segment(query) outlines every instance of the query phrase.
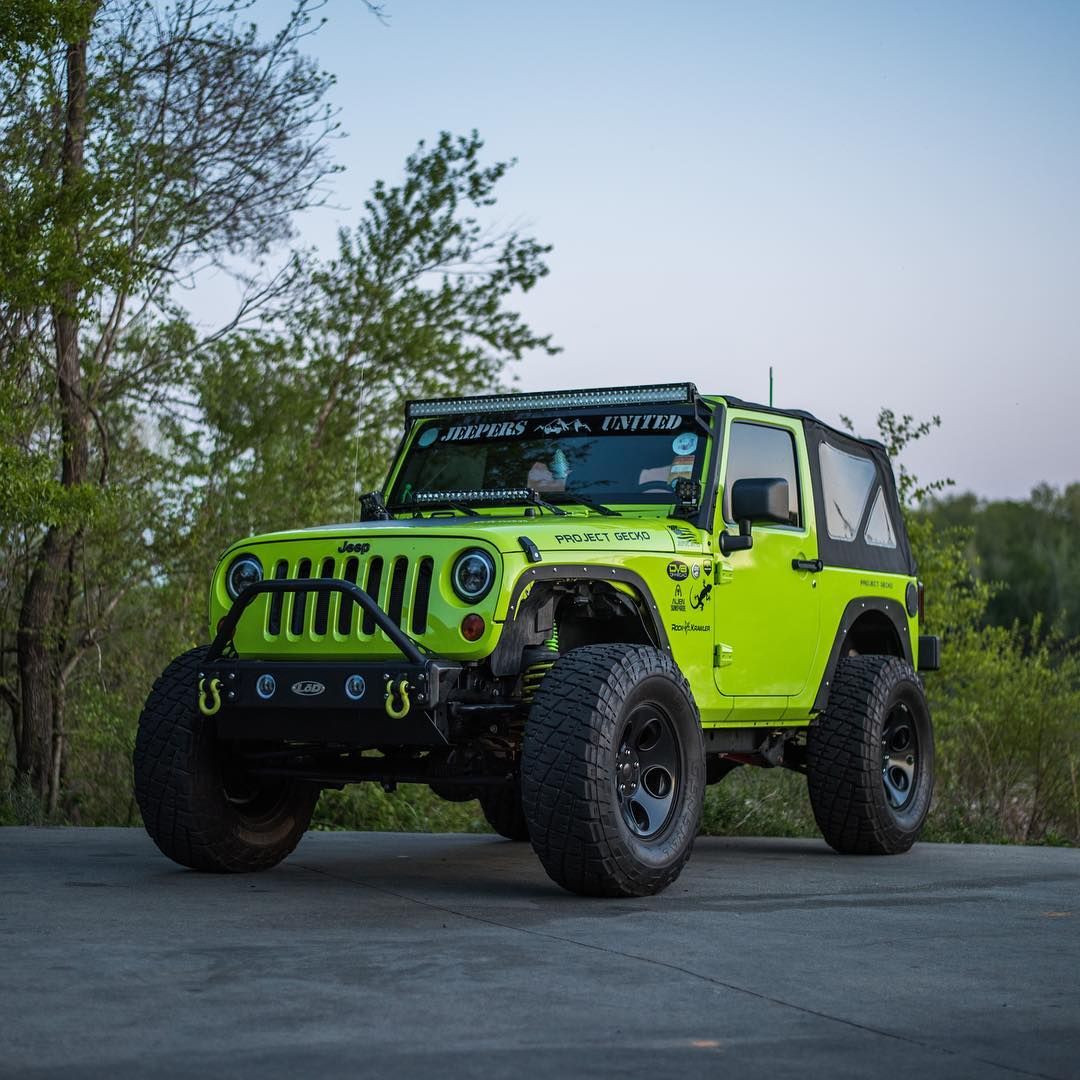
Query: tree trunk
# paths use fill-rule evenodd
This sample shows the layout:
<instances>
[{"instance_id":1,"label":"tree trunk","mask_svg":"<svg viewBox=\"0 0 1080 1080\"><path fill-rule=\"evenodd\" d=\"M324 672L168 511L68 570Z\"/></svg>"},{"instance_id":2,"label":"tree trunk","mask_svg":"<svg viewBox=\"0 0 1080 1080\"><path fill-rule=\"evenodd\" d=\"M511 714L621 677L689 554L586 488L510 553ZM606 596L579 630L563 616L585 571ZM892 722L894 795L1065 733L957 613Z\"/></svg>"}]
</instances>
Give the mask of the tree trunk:
<instances>
[{"instance_id":1,"label":"tree trunk","mask_svg":"<svg viewBox=\"0 0 1080 1080\"><path fill-rule=\"evenodd\" d=\"M17 776L24 777L43 802L49 802L54 748L54 731L57 684L60 670L59 642L64 635L58 618L68 607L61 602L67 591L71 571L69 563L78 529L53 527L48 529L23 596L17 638L17 653L22 709L16 764ZM88 415L83 395L79 341L79 282L71 277L60 285L52 312L57 362L57 385L61 434L61 480L64 487L73 487L86 481L88 456ZM86 117L87 78L86 65L87 41L68 44L67 53L66 118L62 150L59 201L61 215L66 218L72 255L78 254L79 188L82 182Z\"/></svg>"}]
</instances>

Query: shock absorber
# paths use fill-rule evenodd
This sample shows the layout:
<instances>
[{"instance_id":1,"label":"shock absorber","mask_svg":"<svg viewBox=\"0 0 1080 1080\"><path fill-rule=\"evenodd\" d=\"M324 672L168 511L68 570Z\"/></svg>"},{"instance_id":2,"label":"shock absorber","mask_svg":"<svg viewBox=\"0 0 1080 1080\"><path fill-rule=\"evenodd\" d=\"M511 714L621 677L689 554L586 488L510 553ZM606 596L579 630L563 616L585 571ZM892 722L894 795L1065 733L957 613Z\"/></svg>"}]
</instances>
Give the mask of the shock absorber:
<instances>
[{"instance_id":1,"label":"shock absorber","mask_svg":"<svg viewBox=\"0 0 1080 1080\"><path fill-rule=\"evenodd\" d=\"M529 650L536 658L526 668L523 678L522 697L524 701L532 701L538 687L558 657L559 649L558 625L553 623L551 636L540 645Z\"/></svg>"}]
</instances>

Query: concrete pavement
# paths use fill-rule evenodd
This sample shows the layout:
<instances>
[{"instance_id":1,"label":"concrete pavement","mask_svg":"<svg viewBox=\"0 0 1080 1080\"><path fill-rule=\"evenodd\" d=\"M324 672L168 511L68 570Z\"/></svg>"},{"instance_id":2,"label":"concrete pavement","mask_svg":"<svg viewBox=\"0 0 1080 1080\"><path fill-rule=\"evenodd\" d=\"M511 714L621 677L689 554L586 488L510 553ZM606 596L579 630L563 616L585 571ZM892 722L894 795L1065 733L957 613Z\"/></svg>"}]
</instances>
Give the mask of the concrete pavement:
<instances>
[{"instance_id":1,"label":"concrete pavement","mask_svg":"<svg viewBox=\"0 0 1080 1080\"><path fill-rule=\"evenodd\" d=\"M547 880L529 847L485 836L310 833L287 863L263 875L226 877L186 872L162 857L140 829L1 829L0 834L0 1075L24 1077L402 1077L661 1076L796 1077L1080 1077L1080 850L923 845L897 858L841 858L816 841L700 839L683 877L661 897L627 901L580 900Z\"/></svg>"}]
</instances>

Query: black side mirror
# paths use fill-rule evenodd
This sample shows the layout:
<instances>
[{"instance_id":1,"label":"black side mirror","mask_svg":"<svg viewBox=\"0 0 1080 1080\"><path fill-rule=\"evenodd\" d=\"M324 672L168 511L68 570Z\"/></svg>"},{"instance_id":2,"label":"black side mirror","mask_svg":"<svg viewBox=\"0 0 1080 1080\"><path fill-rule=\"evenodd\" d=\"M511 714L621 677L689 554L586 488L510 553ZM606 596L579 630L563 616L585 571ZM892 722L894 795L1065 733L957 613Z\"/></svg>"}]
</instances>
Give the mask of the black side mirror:
<instances>
[{"instance_id":1,"label":"black side mirror","mask_svg":"<svg viewBox=\"0 0 1080 1080\"><path fill-rule=\"evenodd\" d=\"M781 524L790 524L788 481L778 478L748 478L737 481L732 488L732 515L739 524L739 535L735 536L726 532L721 533L719 539L721 553L726 554L736 551L749 549L753 546L752 523L770 522Z\"/></svg>"},{"instance_id":2,"label":"black side mirror","mask_svg":"<svg viewBox=\"0 0 1080 1080\"><path fill-rule=\"evenodd\" d=\"M737 480L732 489L732 515L742 528L743 522L756 523L768 522L780 524L790 524L788 481L778 478L754 478Z\"/></svg>"}]
</instances>

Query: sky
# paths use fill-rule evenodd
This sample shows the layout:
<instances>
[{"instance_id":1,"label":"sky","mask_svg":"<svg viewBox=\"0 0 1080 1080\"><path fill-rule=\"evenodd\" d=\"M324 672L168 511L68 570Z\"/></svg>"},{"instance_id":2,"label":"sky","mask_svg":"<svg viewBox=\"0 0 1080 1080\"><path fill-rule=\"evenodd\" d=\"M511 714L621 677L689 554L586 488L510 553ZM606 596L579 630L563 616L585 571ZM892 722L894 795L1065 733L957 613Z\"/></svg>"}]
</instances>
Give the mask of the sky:
<instances>
[{"instance_id":1,"label":"sky","mask_svg":"<svg viewBox=\"0 0 1080 1080\"><path fill-rule=\"evenodd\" d=\"M332 179L334 208L311 212L299 222L301 240L332 254L336 228L354 224L375 178L400 179L404 160L419 139L478 129L492 158L518 160L498 189L498 220L553 244L549 276L514 306L565 350L556 357L533 356L512 367L522 390L692 380L701 390L766 401L772 365L777 406L809 409L833 424L845 413L861 434L872 434L880 406L926 418L939 413L943 426L904 458L921 480L947 477L987 498L1024 497L1039 482L1080 482L1080 5L1043 0L906 2L637 0L386 0L383 26L356 0L327 0L325 25L306 50L338 78L331 96L348 136L333 147L344 171ZM268 29L281 22L286 0L255 0L254 19Z\"/></svg>"}]
</instances>

